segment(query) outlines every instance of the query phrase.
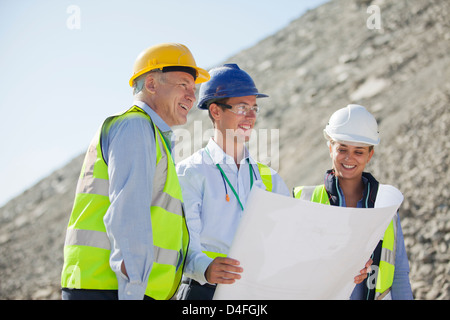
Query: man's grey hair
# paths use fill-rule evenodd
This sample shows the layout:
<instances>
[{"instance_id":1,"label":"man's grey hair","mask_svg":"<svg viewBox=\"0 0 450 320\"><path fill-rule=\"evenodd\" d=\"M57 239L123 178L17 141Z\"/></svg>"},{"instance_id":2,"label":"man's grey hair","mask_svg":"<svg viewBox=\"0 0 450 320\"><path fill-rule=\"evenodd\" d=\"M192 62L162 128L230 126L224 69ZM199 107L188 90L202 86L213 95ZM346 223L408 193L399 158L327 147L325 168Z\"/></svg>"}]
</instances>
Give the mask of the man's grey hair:
<instances>
[{"instance_id":1,"label":"man's grey hair","mask_svg":"<svg viewBox=\"0 0 450 320\"><path fill-rule=\"evenodd\" d=\"M164 80L165 80L163 76L164 73L163 73L161 69L155 69L147 72L134 79L133 84L133 94L136 95L141 92L144 87L146 77L151 73L157 73L161 75L158 78L161 84Z\"/></svg>"}]
</instances>

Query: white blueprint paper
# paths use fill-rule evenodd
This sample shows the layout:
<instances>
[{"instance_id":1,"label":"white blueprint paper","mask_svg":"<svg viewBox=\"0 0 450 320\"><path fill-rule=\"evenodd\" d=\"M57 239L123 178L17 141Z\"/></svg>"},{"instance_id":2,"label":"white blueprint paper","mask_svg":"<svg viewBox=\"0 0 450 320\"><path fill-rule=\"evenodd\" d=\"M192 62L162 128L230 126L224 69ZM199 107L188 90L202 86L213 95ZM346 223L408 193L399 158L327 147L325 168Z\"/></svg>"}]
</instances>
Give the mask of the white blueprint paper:
<instances>
[{"instance_id":1,"label":"white blueprint paper","mask_svg":"<svg viewBox=\"0 0 450 320\"><path fill-rule=\"evenodd\" d=\"M377 208L371 209L344 208L305 201L267 192L258 188L253 188L249 196L244 215L237 231L228 255L240 261L243 268L242 278L231 285L218 285L214 297L218 300L318 299L348 299L354 287L354 278L364 266L378 243L403 200L403 195L393 187L381 184L378 195Z\"/></svg>"}]
</instances>

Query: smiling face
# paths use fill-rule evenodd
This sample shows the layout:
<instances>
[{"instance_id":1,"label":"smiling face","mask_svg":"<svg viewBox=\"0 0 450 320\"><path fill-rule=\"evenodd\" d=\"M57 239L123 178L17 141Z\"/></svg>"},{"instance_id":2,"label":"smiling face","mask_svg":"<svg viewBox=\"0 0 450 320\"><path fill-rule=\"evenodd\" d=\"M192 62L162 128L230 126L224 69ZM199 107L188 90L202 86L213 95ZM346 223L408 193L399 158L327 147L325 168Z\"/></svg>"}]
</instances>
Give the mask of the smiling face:
<instances>
[{"instance_id":1,"label":"smiling face","mask_svg":"<svg viewBox=\"0 0 450 320\"><path fill-rule=\"evenodd\" d=\"M249 140L256 121L256 112L251 110L244 115L239 115L233 112L237 106L246 106L251 107L256 106L256 96L245 96L243 97L234 97L228 98L226 104L234 107L231 110L221 107L214 103L210 104L210 113L214 120L214 125L217 131L218 129L224 137L236 139L241 142Z\"/></svg>"},{"instance_id":2,"label":"smiling face","mask_svg":"<svg viewBox=\"0 0 450 320\"><path fill-rule=\"evenodd\" d=\"M192 107L195 100L195 85L194 78L188 73L177 71L162 73L158 73L148 76L145 84L148 91L151 92L151 103L149 103L150 107L157 112L160 117L171 127L177 125L185 124L187 120L187 115Z\"/></svg>"},{"instance_id":3,"label":"smiling face","mask_svg":"<svg viewBox=\"0 0 450 320\"><path fill-rule=\"evenodd\" d=\"M332 159L332 166L338 178L351 180L360 181L365 167L369 162L374 154L374 150L368 146L356 146L332 141L329 146L330 156Z\"/></svg>"}]
</instances>

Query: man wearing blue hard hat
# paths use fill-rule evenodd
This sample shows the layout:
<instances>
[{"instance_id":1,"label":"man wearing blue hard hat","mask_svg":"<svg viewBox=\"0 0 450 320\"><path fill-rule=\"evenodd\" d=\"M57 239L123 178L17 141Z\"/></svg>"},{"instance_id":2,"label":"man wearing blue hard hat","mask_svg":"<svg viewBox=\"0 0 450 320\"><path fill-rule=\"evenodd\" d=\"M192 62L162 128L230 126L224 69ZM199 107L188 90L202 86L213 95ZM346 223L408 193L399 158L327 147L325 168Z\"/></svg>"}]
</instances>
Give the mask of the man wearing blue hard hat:
<instances>
[{"instance_id":1,"label":"man wearing blue hard hat","mask_svg":"<svg viewBox=\"0 0 450 320\"><path fill-rule=\"evenodd\" d=\"M214 127L214 134L205 148L201 149L177 165L177 171L182 189L186 212L186 218L190 234L190 242L185 271L185 284L179 294L179 298L192 300L197 299L212 300L216 284L232 284L238 279L243 270L238 261L227 257L228 251L241 218L250 191L253 186L258 186L269 191L290 196L290 192L280 176L271 168L256 161L250 156L245 144L249 140L260 108L257 104L257 99L269 96L259 93L252 78L236 64L227 64L210 70L211 79L200 86L197 108L208 111Z\"/></svg>"}]
</instances>

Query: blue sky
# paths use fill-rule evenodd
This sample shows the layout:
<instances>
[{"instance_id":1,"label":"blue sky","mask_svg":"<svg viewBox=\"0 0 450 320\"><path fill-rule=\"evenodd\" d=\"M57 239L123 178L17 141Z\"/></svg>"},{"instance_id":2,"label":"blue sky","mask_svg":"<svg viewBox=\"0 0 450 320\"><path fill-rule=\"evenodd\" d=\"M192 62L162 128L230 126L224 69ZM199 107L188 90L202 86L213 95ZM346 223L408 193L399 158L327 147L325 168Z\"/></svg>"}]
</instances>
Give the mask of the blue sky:
<instances>
[{"instance_id":1,"label":"blue sky","mask_svg":"<svg viewBox=\"0 0 450 320\"><path fill-rule=\"evenodd\" d=\"M192 52L199 66L208 69L281 29L304 12L328 1L278 0L226 1L204 0L177 1L173 0L90 0L0 0L0 108L1 112L0 141L0 206L85 151L93 135L106 116L125 109L132 101L132 93L128 83L135 58L144 48L163 42L178 42L187 45ZM68 22L79 21L79 29L69 29ZM80 10L78 15L69 9L71 5Z\"/></svg>"}]
</instances>

